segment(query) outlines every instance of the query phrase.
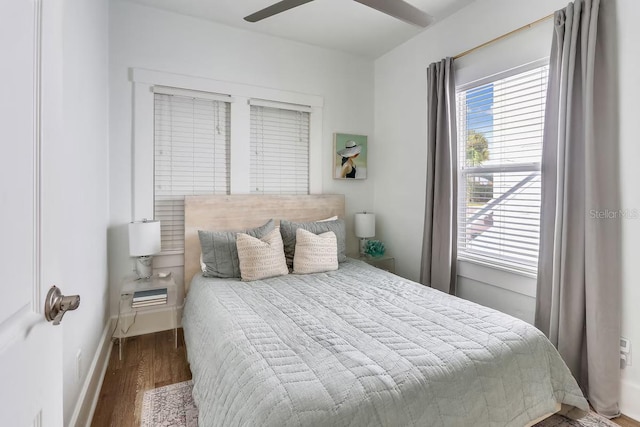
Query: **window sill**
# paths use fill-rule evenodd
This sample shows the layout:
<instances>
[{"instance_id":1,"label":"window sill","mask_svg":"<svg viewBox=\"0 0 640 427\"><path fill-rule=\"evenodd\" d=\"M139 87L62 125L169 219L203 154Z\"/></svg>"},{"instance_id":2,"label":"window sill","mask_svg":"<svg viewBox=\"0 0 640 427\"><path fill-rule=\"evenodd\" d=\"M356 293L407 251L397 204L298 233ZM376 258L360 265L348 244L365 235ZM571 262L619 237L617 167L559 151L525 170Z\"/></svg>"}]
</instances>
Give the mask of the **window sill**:
<instances>
[{"instance_id":1,"label":"window sill","mask_svg":"<svg viewBox=\"0 0 640 427\"><path fill-rule=\"evenodd\" d=\"M153 256L164 256L179 255L183 255L184 253L184 249L179 250L165 251L159 253Z\"/></svg>"},{"instance_id":2,"label":"window sill","mask_svg":"<svg viewBox=\"0 0 640 427\"><path fill-rule=\"evenodd\" d=\"M184 251L167 251L155 255L154 258L153 265L154 269L165 269L182 268L184 265Z\"/></svg>"},{"instance_id":3,"label":"window sill","mask_svg":"<svg viewBox=\"0 0 640 427\"><path fill-rule=\"evenodd\" d=\"M474 258L473 257L459 256L457 261L461 261L476 264L484 267L502 271L512 274L516 274L528 278L537 279L537 272L535 268L528 269L522 266L505 262L501 263L495 263L490 261Z\"/></svg>"},{"instance_id":4,"label":"window sill","mask_svg":"<svg viewBox=\"0 0 640 427\"><path fill-rule=\"evenodd\" d=\"M458 260L458 276L469 279L530 297L535 299L536 293L536 274L518 269L512 269L505 266L497 265L479 260L460 257Z\"/></svg>"}]
</instances>

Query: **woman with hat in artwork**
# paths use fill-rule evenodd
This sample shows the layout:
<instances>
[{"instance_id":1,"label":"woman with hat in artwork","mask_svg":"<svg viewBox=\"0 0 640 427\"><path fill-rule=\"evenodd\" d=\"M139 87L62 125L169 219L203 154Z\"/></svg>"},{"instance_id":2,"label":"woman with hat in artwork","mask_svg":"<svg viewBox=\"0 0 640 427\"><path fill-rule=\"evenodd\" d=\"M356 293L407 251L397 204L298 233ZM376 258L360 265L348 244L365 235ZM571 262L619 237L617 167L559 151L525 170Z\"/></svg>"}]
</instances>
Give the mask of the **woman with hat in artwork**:
<instances>
[{"instance_id":1,"label":"woman with hat in artwork","mask_svg":"<svg viewBox=\"0 0 640 427\"><path fill-rule=\"evenodd\" d=\"M361 150L361 146L357 145L355 141L351 140L346 142L344 149L336 153L342 157L341 162L342 163L341 178L356 178L356 166L353 160L360 154Z\"/></svg>"}]
</instances>

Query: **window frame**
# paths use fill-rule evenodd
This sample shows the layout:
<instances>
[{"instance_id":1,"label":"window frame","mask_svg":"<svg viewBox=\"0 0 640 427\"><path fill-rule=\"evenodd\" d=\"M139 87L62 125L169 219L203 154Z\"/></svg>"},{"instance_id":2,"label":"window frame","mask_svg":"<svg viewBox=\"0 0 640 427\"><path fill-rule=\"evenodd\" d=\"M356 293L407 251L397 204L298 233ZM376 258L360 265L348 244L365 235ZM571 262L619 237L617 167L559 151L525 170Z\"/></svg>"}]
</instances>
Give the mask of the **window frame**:
<instances>
[{"instance_id":1,"label":"window frame","mask_svg":"<svg viewBox=\"0 0 640 427\"><path fill-rule=\"evenodd\" d=\"M251 144L250 174L251 194L309 194L309 178L308 173L303 192L300 183L286 178L285 170L296 176L298 171L309 170L309 131L311 112L309 108L296 108L284 105L273 105L273 103L254 101L250 102ZM280 177L285 177L286 185L277 185L272 179L263 179L268 176L263 171L275 168L280 168ZM296 121L298 126L298 132L291 131L291 120ZM304 143L299 145L290 142L296 138ZM280 161L284 158L290 159L283 167ZM256 188L261 181L263 188ZM269 126L278 124L277 129ZM280 120L272 120L277 116ZM272 160L275 155L278 160ZM286 146L282 145L286 140ZM298 169L298 165L304 166ZM295 182L294 187L290 185Z\"/></svg>"},{"instance_id":2,"label":"window frame","mask_svg":"<svg viewBox=\"0 0 640 427\"><path fill-rule=\"evenodd\" d=\"M131 68L130 74L133 90L132 125L133 130L132 173L132 220L152 219L154 215L154 86L207 93L230 100L230 184L230 194L250 194L249 162L250 154L250 101L255 100L267 100L274 105L297 105L310 109L309 152L309 194L322 194L322 133L324 99L320 96L222 81L137 68ZM158 255L179 255L185 252L184 251L163 251Z\"/></svg>"},{"instance_id":3,"label":"window frame","mask_svg":"<svg viewBox=\"0 0 640 427\"><path fill-rule=\"evenodd\" d=\"M229 194L230 170L229 166L230 134L230 98L201 92L180 90L154 86L154 220L161 220L161 247L163 252L175 252L184 249L184 199L187 194Z\"/></svg>"},{"instance_id":4,"label":"window frame","mask_svg":"<svg viewBox=\"0 0 640 427\"><path fill-rule=\"evenodd\" d=\"M517 274L533 278L537 277L538 264L530 265L516 262L507 258L488 257L480 254L471 254L459 245L459 236L456 240L457 254L457 260ZM482 167L459 168L458 173L458 180L457 223L462 210L460 194L466 193L466 175L480 172L487 173L518 172L539 172L542 176L542 155L539 162L523 162L511 165L481 166ZM456 111L458 111L457 99L459 93L507 78L549 65L549 58L544 58L518 66L472 81L456 86ZM459 152L456 161L460 166L460 157L462 152L463 144L458 138L460 134L459 129L456 136ZM460 121L456 114L456 119L459 125Z\"/></svg>"}]
</instances>

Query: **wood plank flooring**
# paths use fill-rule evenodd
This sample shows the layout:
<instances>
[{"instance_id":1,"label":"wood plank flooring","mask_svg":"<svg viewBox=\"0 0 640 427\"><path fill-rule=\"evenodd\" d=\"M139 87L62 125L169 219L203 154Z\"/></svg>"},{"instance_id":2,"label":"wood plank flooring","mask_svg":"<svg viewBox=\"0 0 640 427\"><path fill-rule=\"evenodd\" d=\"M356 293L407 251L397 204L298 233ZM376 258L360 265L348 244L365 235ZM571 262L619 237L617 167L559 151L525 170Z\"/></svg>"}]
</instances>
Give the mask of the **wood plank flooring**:
<instances>
[{"instance_id":1,"label":"wood plank flooring","mask_svg":"<svg viewBox=\"0 0 640 427\"><path fill-rule=\"evenodd\" d=\"M123 346L123 361L118 360L118 341L114 344L97 406L92 423L92 427L139 427L141 420L142 399L145 391L151 389L191 379L191 374L186 359L186 354L182 329L178 329L178 349L174 348L174 339L173 330L166 331L129 338L125 342ZM624 416L611 420L622 427L640 427L640 422Z\"/></svg>"},{"instance_id":2,"label":"wood plank flooring","mask_svg":"<svg viewBox=\"0 0 640 427\"><path fill-rule=\"evenodd\" d=\"M615 423L621 426L626 427L636 427L640 426L640 422L639 422L628 417L624 415L612 420Z\"/></svg>"},{"instance_id":3,"label":"wood plank flooring","mask_svg":"<svg viewBox=\"0 0 640 427\"><path fill-rule=\"evenodd\" d=\"M119 361L118 340L114 344L91 427L140 427L141 418L142 400L145 391L151 389L191 379L191 373L187 364L183 333L182 329L178 329L178 348L174 347L174 330L127 338L123 345L123 359Z\"/></svg>"}]
</instances>

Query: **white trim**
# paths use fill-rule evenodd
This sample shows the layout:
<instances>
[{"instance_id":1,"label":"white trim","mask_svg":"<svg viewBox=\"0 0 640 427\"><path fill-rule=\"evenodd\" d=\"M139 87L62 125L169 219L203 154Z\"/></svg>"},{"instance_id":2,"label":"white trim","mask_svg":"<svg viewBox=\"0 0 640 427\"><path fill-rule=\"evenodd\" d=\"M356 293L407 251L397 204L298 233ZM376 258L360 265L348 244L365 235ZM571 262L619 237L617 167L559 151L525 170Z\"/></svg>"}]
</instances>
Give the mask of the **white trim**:
<instances>
[{"instance_id":1,"label":"white trim","mask_svg":"<svg viewBox=\"0 0 640 427\"><path fill-rule=\"evenodd\" d=\"M246 194L250 193L250 169L248 159L250 159L250 137L251 133L250 122L250 111L249 98L243 97L238 97L238 102L231 104L230 118L231 136L232 141L230 145L230 194Z\"/></svg>"},{"instance_id":2,"label":"white trim","mask_svg":"<svg viewBox=\"0 0 640 427\"><path fill-rule=\"evenodd\" d=\"M457 262L458 267L457 272L458 276L484 283L493 286L534 298L536 297L536 276L522 271L515 270L511 270L475 260L463 259L459 258Z\"/></svg>"},{"instance_id":3,"label":"white trim","mask_svg":"<svg viewBox=\"0 0 640 427\"><path fill-rule=\"evenodd\" d=\"M32 425L34 427L41 427L43 423L42 422L42 410L39 410L35 417L34 418Z\"/></svg>"},{"instance_id":4,"label":"white trim","mask_svg":"<svg viewBox=\"0 0 640 427\"><path fill-rule=\"evenodd\" d=\"M496 235L488 242L473 244L470 248L464 236L473 220L466 212L471 202L463 195L468 193L467 177L481 173L497 173L497 174L526 172L531 175L520 183L525 183L535 176L540 176L541 161L524 162L525 159L511 159L512 163L502 160L497 164L474 166L466 166L463 158L468 124L468 104L467 91L493 83L502 86L501 82L510 77L518 79L523 75L527 76L526 81L535 82L534 88L545 88L540 84L548 73L549 58L543 58L496 73L456 87L457 120L459 125L459 151L458 192L461 196L457 202L459 226L464 229L458 237L458 255L459 259L494 269L535 279L537 274L537 253L534 260L527 252L527 246L522 246L506 233L513 232L513 218L506 217L494 231ZM495 143L503 138L502 133L516 124L522 126L522 112L512 116L510 109L502 114L510 124L503 128L494 123L488 133L499 139L493 142ZM503 195L484 205L489 209L490 204L502 203L502 199L512 194L521 185L506 179ZM503 239L512 244L511 249L504 252L496 253L495 245L499 245ZM531 198L531 205L513 208L512 212L526 213L528 208L535 209L537 200ZM539 222L535 226L531 217L531 222L524 224L532 229L526 231L537 232L539 238L540 231ZM532 102L539 100L546 89L532 93ZM522 88L518 88L509 96L519 100ZM539 142L537 138L522 144L533 147ZM508 144L498 149L498 154L508 149ZM503 143L509 143L516 140L507 136ZM540 117L543 125L545 117ZM492 97L496 96L497 92L493 92ZM488 134L486 139L493 139ZM535 155L527 156L535 159Z\"/></svg>"},{"instance_id":5,"label":"white trim","mask_svg":"<svg viewBox=\"0 0 640 427\"><path fill-rule=\"evenodd\" d=\"M500 72L466 83L460 84L455 87L456 92L466 91L473 88L502 79L513 76L517 74L526 72L549 64L549 58L546 57L521 65Z\"/></svg>"},{"instance_id":6,"label":"white trim","mask_svg":"<svg viewBox=\"0 0 640 427\"><path fill-rule=\"evenodd\" d=\"M294 104L258 99L249 99L249 105L253 106L273 108L295 111L306 112L310 112L313 110L310 106Z\"/></svg>"},{"instance_id":7,"label":"white trim","mask_svg":"<svg viewBox=\"0 0 640 427\"><path fill-rule=\"evenodd\" d=\"M188 90L177 88L162 86L158 85L154 85L152 88L153 93L163 94L205 99L230 103L235 101L230 95L212 93L208 92L193 90Z\"/></svg>"},{"instance_id":8,"label":"white trim","mask_svg":"<svg viewBox=\"0 0 640 427\"><path fill-rule=\"evenodd\" d=\"M133 147L132 169L133 181L132 220L140 220L144 218L154 218L154 98L151 84L135 83L133 88L134 92L133 107L134 114L133 121L133 132L134 136Z\"/></svg>"},{"instance_id":9,"label":"white trim","mask_svg":"<svg viewBox=\"0 0 640 427\"><path fill-rule=\"evenodd\" d=\"M206 78L177 74L163 72L138 68L132 68L131 81L137 84L141 83L145 83L149 85L157 85L223 94L228 94L235 97L235 96L264 99L286 103L293 104L305 105L313 107L323 107L323 100L322 96L304 94L300 93L237 83L220 81Z\"/></svg>"},{"instance_id":10,"label":"white trim","mask_svg":"<svg viewBox=\"0 0 640 427\"><path fill-rule=\"evenodd\" d=\"M154 257L157 256L165 256L178 255L182 255L184 254L184 250L183 249L181 250L170 250L161 252L158 254L154 255ZM156 268L155 265L154 263L154 268Z\"/></svg>"},{"instance_id":11,"label":"white trim","mask_svg":"<svg viewBox=\"0 0 640 427\"><path fill-rule=\"evenodd\" d=\"M42 198L41 193L41 187L42 167L41 163L42 135L42 22L43 6L41 0L36 0L34 6L35 13L34 20L35 33L34 38L35 43L34 50L34 93L35 97L34 102L34 133L33 137L34 149L34 206L34 232L33 259L34 265L32 289L32 311L36 313L43 314L44 308L42 291L41 286L41 237L42 233L41 202Z\"/></svg>"},{"instance_id":12,"label":"white trim","mask_svg":"<svg viewBox=\"0 0 640 427\"><path fill-rule=\"evenodd\" d=\"M631 381L622 378L621 383L621 388L620 409L621 413L635 420L640 420L640 385Z\"/></svg>"},{"instance_id":13,"label":"white trim","mask_svg":"<svg viewBox=\"0 0 640 427\"><path fill-rule=\"evenodd\" d=\"M323 128L323 109L320 107L313 107L310 115L309 156L309 194L323 194L323 188L322 181L323 179L323 166L322 162L323 152L322 138Z\"/></svg>"},{"instance_id":14,"label":"white trim","mask_svg":"<svg viewBox=\"0 0 640 427\"><path fill-rule=\"evenodd\" d=\"M483 165L475 167L461 167L461 174L489 173L511 173L524 172L541 171L541 163L539 162L532 163L504 164L493 166L485 166Z\"/></svg>"},{"instance_id":15,"label":"white trim","mask_svg":"<svg viewBox=\"0 0 640 427\"><path fill-rule=\"evenodd\" d=\"M72 426L83 426L90 427L96 407L99 399L100 393L108 365L113 344L112 345L110 332L112 324L111 318L107 321L94 356L77 401L69 425Z\"/></svg>"},{"instance_id":16,"label":"white trim","mask_svg":"<svg viewBox=\"0 0 640 427\"><path fill-rule=\"evenodd\" d=\"M460 261L472 263L492 269L503 271L510 274L516 274L525 277L536 279L537 277L537 266L515 263L504 259L492 258L488 256L477 255L473 253L465 252L458 252L458 260Z\"/></svg>"},{"instance_id":17,"label":"white trim","mask_svg":"<svg viewBox=\"0 0 640 427\"><path fill-rule=\"evenodd\" d=\"M250 194L250 170L248 162L250 155L250 102L272 102L275 107L303 111L308 108L310 112L309 183L309 194L319 194L323 193L322 151L323 109L324 99L320 96L255 86L137 68L132 68L130 78L133 83L133 113L132 206L131 219L154 218L154 90L173 90L177 93L202 92L209 93L213 96L228 96L233 100L231 104L230 185L230 194Z\"/></svg>"}]
</instances>

